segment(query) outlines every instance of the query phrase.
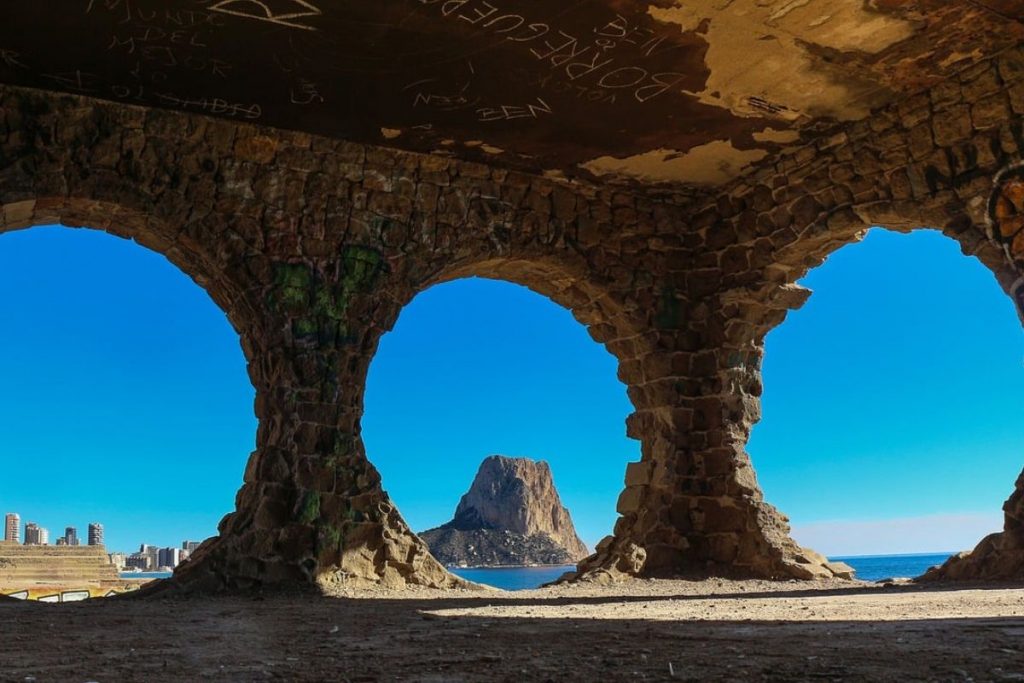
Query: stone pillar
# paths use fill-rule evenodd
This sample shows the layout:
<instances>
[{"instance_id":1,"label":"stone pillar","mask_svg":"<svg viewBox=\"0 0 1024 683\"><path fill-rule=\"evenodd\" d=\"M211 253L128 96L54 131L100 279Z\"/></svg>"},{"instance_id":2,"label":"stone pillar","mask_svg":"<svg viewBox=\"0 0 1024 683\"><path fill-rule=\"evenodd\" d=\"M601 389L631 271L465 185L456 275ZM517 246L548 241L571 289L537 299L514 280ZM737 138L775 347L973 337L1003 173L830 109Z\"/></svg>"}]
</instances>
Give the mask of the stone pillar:
<instances>
[{"instance_id":1,"label":"stone pillar","mask_svg":"<svg viewBox=\"0 0 1024 683\"><path fill-rule=\"evenodd\" d=\"M759 417L761 344L731 341L739 312L728 302L718 302L715 315L706 302L681 310L674 322L662 318L656 344L669 349L650 349L637 365L623 368L637 412L626 421L629 435L642 441L642 461L629 464L617 508L620 515L613 535L599 543L596 554L580 563L577 577L595 580L612 580L626 575L659 576L671 575L782 578L849 577L848 569L796 544L790 539L787 519L765 502L744 447L752 425Z\"/></svg>"},{"instance_id":2,"label":"stone pillar","mask_svg":"<svg viewBox=\"0 0 1024 683\"><path fill-rule=\"evenodd\" d=\"M372 248L347 246L335 262L278 262L271 265L271 278L262 294L266 316L259 328L244 335L252 378L257 391L258 443L248 465L235 512L222 520L219 537L208 542L176 574L171 584L199 590L260 587L284 583L314 583L361 587L371 585L452 587L467 584L445 570L407 526L381 486L380 476L367 459L360 436L363 387L369 363L383 329L380 320L393 321L394 313L377 291L385 268L381 255Z\"/></svg>"}]
</instances>

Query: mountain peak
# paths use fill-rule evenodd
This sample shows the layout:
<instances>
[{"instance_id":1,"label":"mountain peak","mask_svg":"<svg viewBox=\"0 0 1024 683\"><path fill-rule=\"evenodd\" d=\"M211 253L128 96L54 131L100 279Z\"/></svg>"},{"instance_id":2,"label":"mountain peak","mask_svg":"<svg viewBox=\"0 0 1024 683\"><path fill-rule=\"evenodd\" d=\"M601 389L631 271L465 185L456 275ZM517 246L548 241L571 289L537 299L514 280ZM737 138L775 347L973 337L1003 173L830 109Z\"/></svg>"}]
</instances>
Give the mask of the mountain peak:
<instances>
[{"instance_id":1,"label":"mountain peak","mask_svg":"<svg viewBox=\"0 0 1024 683\"><path fill-rule=\"evenodd\" d=\"M469 490L462 497L451 521L440 527L421 534L439 560L447 564L558 564L576 562L590 553L576 534L569 512L560 501L548 463L527 458L492 455L483 460ZM485 553L494 557L472 557L473 551L480 555L482 547L505 546L504 551L496 547ZM543 548L542 557L536 557L538 548ZM496 535L482 532L501 532Z\"/></svg>"}]
</instances>

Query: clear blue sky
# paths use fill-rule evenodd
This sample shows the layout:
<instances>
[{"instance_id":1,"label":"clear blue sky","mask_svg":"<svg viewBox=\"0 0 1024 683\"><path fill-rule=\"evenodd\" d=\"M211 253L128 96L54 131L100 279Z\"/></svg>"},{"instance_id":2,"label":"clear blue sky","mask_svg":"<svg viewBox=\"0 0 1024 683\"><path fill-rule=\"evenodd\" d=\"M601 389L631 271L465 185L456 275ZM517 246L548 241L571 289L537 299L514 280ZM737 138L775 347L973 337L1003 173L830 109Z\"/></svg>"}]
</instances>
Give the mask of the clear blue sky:
<instances>
[{"instance_id":1,"label":"clear blue sky","mask_svg":"<svg viewBox=\"0 0 1024 683\"><path fill-rule=\"evenodd\" d=\"M67 525L77 526L81 538L89 521L102 521L110 549L131 550L143 542L165 545L214 534L218 520L230 510L255 438L254 395L236 333L205 292L159 255L130 242L97 231L42 227L0 235L0 452L0 507L50 528L51 544Z\"/></svg>"},{"instance_id":2,"label":"clear blue sky","mask_svg":"<svg viewBox=\"0 0 1024 683\"><path fill-rule=\"evenodd\" d=\"M972 547L984 533L1001 529L1001 508L1024 464L1024 426L1020 419L1020 398L1024 393L1024 336L1013 305L983 264L960 253L957 243L932 230L904 235L875 229L862 242L839 250L802 282L816 293L767 337L764 366L763 416L748 445L766 497L791 517L799 539L827 553L863 554L900 548L909 551L957 550ZM904 520L880 527L879 520Z\"/></svg>"},{"instance_id":3,"label":"clear blue sky","mask_svg":"<svg viewBox=\"0 0 1024 683\"><path fill-rule=\"evenodd\" d=\"M625 437L625 418L632 410L624 386L616 378L616 361L567 310L521 286L492 280L466 279L439 285L420 294L402 313L393 331L383 338L369 373L362 433L368 454L381 471L385 486L414 530L421 531L450 521L460 496L467 490L483 457L493 454L528 457L549 462L556 486L583 540L592 546L613 528L617 497L622 487L626 462L640 459L639 443Z\"/></svg>"},{"instance_id":4,"label":"clear blue sky","mask_svg":"<svg viewBox=\"0 0 1024 683\"><path fill-rule=\"evenodd\" d=\"M1024 380L1024 337L1011 304L982 265L961 256L953 242L925 230L908 236L874 230L864 243L842 249L804 281L817 293L769 337L765 366L764 420L754 430L750 451L768 499L790 515L800 539L830 554L942 550L972 545L992 525L1024 462L1024 431L1014 424ZM254 437L253 396L236 334L206 294L162 257L124 240L93 231L38 228L0 235L0 451L0 508L49 527L53 538L69 523L83 529L92 519L105 522L109 547L128 550L142 542L167 545L212 534L219 518L231 508ZM430 289L413 300L382 344L370 372L363 427L368 453L383 474L385 486L415 530L446 522L483 456L498 453L546 459L584 540L592 545L610 530L625 463L640 457L638 444L624 437L624 419L631 409L611 358L563 308L519 286L483 280L462 280Z\"/></svg>"}]
</instances>

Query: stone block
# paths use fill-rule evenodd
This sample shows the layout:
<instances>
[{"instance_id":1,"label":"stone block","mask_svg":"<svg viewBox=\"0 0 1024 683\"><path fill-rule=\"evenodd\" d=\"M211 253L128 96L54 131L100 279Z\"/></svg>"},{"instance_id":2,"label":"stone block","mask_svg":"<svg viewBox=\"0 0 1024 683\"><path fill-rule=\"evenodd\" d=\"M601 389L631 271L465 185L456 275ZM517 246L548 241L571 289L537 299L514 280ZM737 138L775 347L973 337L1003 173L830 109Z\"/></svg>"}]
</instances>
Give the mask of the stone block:
<instances>
[{"instance_id":1,"label":"stone block","mask_svg":"<svg viewBox=\"0 0 1024 683\"><path fill-rule=\"evenodd\" d=\"M971 133L971 120L969 108L965 105L957 105L936 114L932 123L935 142L940 146L949 146L968 138Z\"/></svg>"},{"instance_id":2,"label":"stone block","mask_svg":"<svg viewBox=\"0 0 1024 683\"><path fill-rule=\"evenodd\" d=\"M1001 83L994 64L989 61L978 66L975 73L968 74L961 86L962 95L965 101L975 101L997 92L1001 89Z\"/></svg>"},{"instance_id":3,"label":"stone block","mask_svg":"<svg viewBox=\"0 0 1024 683\"><path fill-rule=\"evenodd\" d=\"M825 567L837 578L851 580L855 578L855 570L848 564L841 562L826 562Z\"/></svg>"},{"instance_id":4,"label":"stone block","mask_svg":"<svg viewBox=\"0 0 1024 683\"><path fill-rule=\"evenodd\" d=\"M739 545L737 534L718 534L710 537L709 549L711 561L725 565L730 565L734 563L738 557Z\"/></svg>"},{"instance_id":5,"label":"stone block","mask_svg":"<svg viewBox=\"0 0 1024 683\"><path fill-rule=\"evenodd\" d=\"M276 154L278 144L276 140L266 135L253 135L245 137L236 138L234 146L234 156L240 160L263 164L271 162Z\"/></svg>"},{"instance_id":6,"label":"stone block","mask_svg":"<svg viewBox=\"0 0 1024 683\"><path fill-rule=\"evenodd\" d=\"M616 507L617 512L621 514L631 514L636 512L640 509L641 503L647 490L646 487L633 486L625 488L619 496Z\"/></svg>"},{"instance_id":7,"label":"stone block","mask_svg":"<svg viewBox=\"0 0 1024 683\"><path fill-rule=\"evenodd\" d=\"M595 552L598 554L602 554L607 552L611 548L615 540L615 536L609 535L604 537L599 541L595 547Z\"/></svg>"},{"instance_id":8,"label":"stone block","mask_svg":"<svg viewBox=\"0 0 1024 683\"><path fill-rule=\"evenodd\" d=\"M18 226L27 224L33 219L36 204L36 200L26 200L3 205L3 224L6 226Z\"/></svg>"},{"instance_id":9,"label":"stone block","mask_svg":"<svg viewBox=\"0 0 1024 683\"><path fill-rule=\"evenodd\" d=\"M953 80L941 82L930 90L930 94L932 105L937 109L941 109L946 107L961 100L962 96L959 83Z\"/></svg>"},{"instance_id":10,"label":"stone block","mask_svg":"<svg viewBox=\"0 0 1024 683\"><path fill-rule=\"evenodd\" d=\"M1012 86L1007 91L1011 107L1013 112L1018 115L1024 114L1024 81L1020 81Z\"/></svg>"},{"instance_id":11,"label":"stone block","mask_svg":"<svg viewBox=\"0 0 1024 683\"><path fill-rule=\"evenodd\" d=\"M703 499L698 502L698 509L703 517L703 529L709 532L719 533L728 532L743 532L747 530L747 514L745 510L735 506L731 500L713 499Z\"/></svg>"},{"instance_id":12,"label":"stone block","mask_svg":"<svg viewBox=\"0 0 1024 683\"><path fill-rule=\"evenodd\" d=\"M625 483L626 487L645 486L651 482L652 466L650 462L631 462L627 464L625 479Z\"/></svg>"},{"instance_id":13,"label":"stone block","mask_svg":"<svg viewBox=\"0 0 1024 683\"><path fill-rule=\"evenodd\" d=\"M1010 109L1007 97L1004 93L1000 92L993 95L977 101L971 106L971 118L974 129L984 130L1004 124L1010 118Z\"/></svg>"}]
</instances>

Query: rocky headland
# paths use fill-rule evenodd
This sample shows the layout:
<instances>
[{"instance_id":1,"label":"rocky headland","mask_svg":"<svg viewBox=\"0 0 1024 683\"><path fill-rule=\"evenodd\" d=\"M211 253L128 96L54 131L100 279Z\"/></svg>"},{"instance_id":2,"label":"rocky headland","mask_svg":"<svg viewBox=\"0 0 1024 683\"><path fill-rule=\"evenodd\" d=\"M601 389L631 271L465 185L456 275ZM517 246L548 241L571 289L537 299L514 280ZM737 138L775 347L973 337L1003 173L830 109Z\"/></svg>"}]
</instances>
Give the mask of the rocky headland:
<instances>
[{"instance_id":1,"label":"rocky headland","mask_svg":"<svg viewBox=\"0 0 1024 683\"><path fill-rule=\"evenodd\" d=\"M443 564L450 566L512 566L574 564L589 554L589 550L576 534L569 512L562 504L555 488L550 468L547 462L493 455L483 461L469 490L462 497L451 521L439 527L422 532L420 536L429 546L432 554Z\"/></svg>"}]
</instances>

